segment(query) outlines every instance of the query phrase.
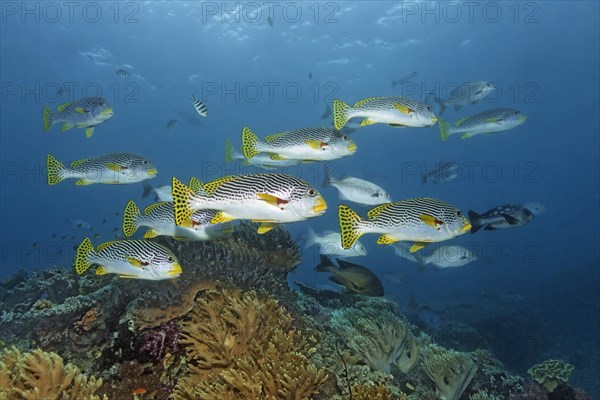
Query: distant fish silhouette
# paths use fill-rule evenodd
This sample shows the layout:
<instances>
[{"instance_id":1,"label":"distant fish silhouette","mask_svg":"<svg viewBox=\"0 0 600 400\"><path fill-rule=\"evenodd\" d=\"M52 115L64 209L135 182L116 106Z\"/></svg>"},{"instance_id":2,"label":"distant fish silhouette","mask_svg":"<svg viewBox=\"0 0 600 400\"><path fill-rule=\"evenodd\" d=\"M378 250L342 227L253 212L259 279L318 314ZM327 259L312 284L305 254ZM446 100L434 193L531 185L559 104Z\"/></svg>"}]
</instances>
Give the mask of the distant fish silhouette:
<instances>
[{"instance_id":1,"label":"distant fish silhouette","mask_svg":"<svg viewBox=\"0 0 600 400\"><path fill-rule=\"evenodd\" d=\"M128 71L124 69L121 68L116 70L115 69L114 74L118 77L126 77L130 75Z\"/></svg>"},{"instance_id":2,"label":"distant fish silhouette","mask_svg":"<svg viewBox=\"0 0 600 400\"><path fill-rule=\"evenodd\" d=\"M177 120L173 119L170 119L167 124L167 128L170 129L174 128L176 126Z\"/></svg>"},{"instance_id":3,"label":"distant fish silhouette","mask_svg":"<svg viewBox=\"0 0 600 400\"><path fill-rule=\"evenodd\" d=\"M308 76L309 80L312 80L312 72L309 72Z\"/></svg>"},{"instance_id":4,"label":"distant fish silhouette","mask_svg":"<svg viewBox=\"0 0 600 400\"><path fill-rule=\"evenodd\" d=\"M273 19L269 16L267 20L269 26L273 27L274 25Z\"/></svg>"},{"instance_id":5,"label":"distant fish silhouette","mask_svg":"<svg viewBox=\"0 0 600 400\"><path fill-rule=\"evenodd\" d=\"M322 114L321 119L325 119L330 118L332 114L332 110L329 104L326 104L325 112Z\"/></svg>"},{"instance_id":6,"label":"distant fish silhouette","mask_svg":"<svg viewBox=\"0 0 600 400\"><path fill-rule=\"evenodd\" d=\"M413 78L417 75L417 71L412 71L397 80L392 80L392 87L394 87L399 84L401 84L407 82Z\"/></svg>"}]
</instances>

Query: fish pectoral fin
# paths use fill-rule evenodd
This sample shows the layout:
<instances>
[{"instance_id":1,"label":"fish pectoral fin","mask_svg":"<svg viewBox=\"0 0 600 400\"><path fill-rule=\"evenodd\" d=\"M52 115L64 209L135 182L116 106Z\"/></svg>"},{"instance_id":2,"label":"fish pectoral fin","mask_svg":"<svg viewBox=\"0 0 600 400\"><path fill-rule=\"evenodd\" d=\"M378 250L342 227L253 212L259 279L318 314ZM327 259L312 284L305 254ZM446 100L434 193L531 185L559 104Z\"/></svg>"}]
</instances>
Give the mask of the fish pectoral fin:
<instances>
[{"instance_id":1,"label":"fish pectoral fin","mask_svg":"<svg viewBox=\"0 0 600 400\"><path fill-rule=\"evenodd\" d=\"M401 124L395 123L388 123L387 125L391 127L400 128L405 128L406 126Z\"/></svg>"},{"instance_id":2,"label":"fish pectoral fin","mask_svg":"<svg viewBox=\"0 0 600 400\"><path fill-rule=\"evenodd\" d=\"M339 285L344 286L346 285L337 277L338 276L333 275L327 278L329 279L329 280Z\"/></svg>"},{"instance_id":3,"label":"fish pectoral fin","mask_svg":"<svg viewBox=\"0 0 600 400\"><path fill-rule=\"evenodd\" d=\"M222 211L220 211L215 214L215 216L211 219L210 223L213 224L218 224L228 222L236 219L238 219ZM188 226L191 227L192 225Z\"/></svg>"},{"instance_id":4,"label":"fish pectoral fin","mask_svg":"<svg viewBox=\"0 0 600 400\"><path fill-rule=\"evenodd\" d=\"M376 124L376 122L374 120L367 118L360 122L360 125L361 127L369 125Z\"/></svg>"},{"instance_id":5,"label":"fish pectoral fin","mask_svg":"<svg viewBox=\"0 0 600 400\"><path fill-rule=\"evenodd\" d=\"M75 182L76 185L89 185L93 183L92 181L84 179L80 179Z\"/></svg>"},{"instance_id":6,"label":"fish pectoral fin","mask_svg":"<svg viewBox=\"0 0 600 400\"><path fill-rule=\"evenodd\" d=\"M84 115L89 111L81 107L77 107L76 109L75 107L75 111L80 114Z\"/></svg>"},{"instance_id":7,"label":"fish pectoral fin","mask_svg":"<svg viewBox=\"0 0 600 400\"><path fill-rule=\"evenodd\" d=\"M421 214L419 217L425 224L430 226L436 229L437 230L439 230L444 223L445 222L441 221L434 217L430 215L425 214Z\"/></svg>"},{"instance_id":8,"label":"fish pectoral fin","mask_svg":"<svg viewBox=\"0 0 600 400\"><path fill-rule=\"evenodd\" d=\"M148 265L148 263L132 257L127 257L127 260L131 266L139 268L141 268Z\"/></svg>"},{"instance_id":9,"label":"fish pectoral fin","mask_svg":"<svg viewBox=\"0 0 600 400\"><path fill-rule=\"evenodd\" d=\"M500 214L504 217L504 219L511 225L515 225L519 223L518 219L513 217L513 216L503 213Z\"/></svg>"},{"instance_id":10,"label":"fish pectoral fin","mask_svg":"<svg viewBox=\"0 0 600 400\"><path fill-rule=\"evenodd\" d=\"M116 172L120 172L127 169L128 168L115 163L109 163L106 165L108 169L109 169Z\"/></svg>"},{"instance_id":11,"label":"fish pectoral fin","mask_svg":"<svg viewBox=\"0 0 600 400\"><path fill-rule=\"evenodd\" d=\"M414 242L414 244L410 247L409 252L412 253L416 252L420 250L430 243L422 242Z\"/></svg>"},{"instance_id":12,"label":"fish pectoral fin","mask_svg":"<svg viewBox=\"0 0 600 400\"><path fill-rule=\"evenodd\" d=\"M501 122L502 119L500 118L495 117L491 117L489 118L485 118L483 121L487 123L496 123Z\"/></svg>"},{"instance_id":13,"label":"fish pectoral fin","mask_svg":"<svg viewBox=\"0 0 600 400\"><path fill-rule=\"evenodd\" d=\"M281 208L281 206L287 204L289 201L270 194L262 193L258 193L257 196L260 199L278 208Z\"/></svg>"},{"instance_id":14,"label":"fish pectoral fin","mask_svg":"<svg viewBox=\"0 0 600 400\"><path fill-rule=\"evenodd\" d=\"M285 160L287 159L282 156L278 154L271 154L270 159L273 160Z\"/></svg>"},{"instance_id":15,"label":"fish pectoral fin","mask_svg":"<svg viewBox=\"0 0 600 400\"><path fill-rule=\"evenodd\" d=\"M61 131L64 131L62 132L72 129L73 125L67 123L63 123L61 127Z\"/></svg>"},{"instance_id":16,"label":"fish pectoral fin","mask_svg":"<svg viewBox=\"0 0 600 400\"><path fill-rule=\"evenodd\" d=\"M394 103L394 108L398 111L404 114L409 115L414 112L414 110L405 105L398 103Z\"/></svg>"},{"instance_id":17,"label":"fish pectoral fin","mask_svg":"<svg viewBox=\"0 0 600 400\"><path fill-rule=\"evenodd\" d=\"M305 145L306 144L313 149L318 150L322 149L328 145L328 143L317 140L309 140L305 141Z\"/></svg>"},{"instance_id":18,"label":"fish pectoral fin","mask_svg":"<svg viewBox=\"0 0 600 400\"><path fill-rule=\"evenodd\" d=\"M153 238L159 236L159 234L155 231L153 229L149 229L145 232L144 237L145 238Z\"/></svg>"},{"instance_id":19,"label":"fish pectoral fin","mask_svg":"<svg viewBox=\"0 0 600 400\"><path fill-rule=\"evenodd\" d=\"M465 133L461 136L461 140L462 138L463 140L471 137L472 135L469 133Z\"/></svg>"},{"instance_id":20,"label":"fish pectoral fin","mask_svg":"<svg viewBox=\"0 0 600 400\"><path fill-rule=\"evenodd\" d=\"M377 241L377 244L383 244L385 245L394 243L398 241L398 239L393 238L390 236L386 234L384 234L379 237Z\"/></svg>"},{"instance_id":21,"label":"fish pectoral fin","mask_svg":"<svg viewBox=\"0 0 600 400\"><path fill-rule=\"evenodd\" d=\"M105 275L109 273L104 266L100 266L96 268L95 273L97 275Z\"/></svg>"},{"instance_id":22,"label":"fish pectoral fin","mask_svg":"<svg viewBox=\"0 0 600 400\"><path fill-rule=\"evenodd\" d=\"M94 127L89 127L87 128L86 128L85 132L86 138L91 138L92 134L93 136L94 131Z\"/></svg>"},{"instance_id":23,"label":"fish pectoral fin","mask_svg":"<svg viewBox=\"0 0 600 400\"><path fill-rule=\"evenodd\" d=\"M259 234L263 234L268 232L275 228L277 225L276 223L270 222L262 222L259 226L257 232Z\"/></svg>"}]
</instances>

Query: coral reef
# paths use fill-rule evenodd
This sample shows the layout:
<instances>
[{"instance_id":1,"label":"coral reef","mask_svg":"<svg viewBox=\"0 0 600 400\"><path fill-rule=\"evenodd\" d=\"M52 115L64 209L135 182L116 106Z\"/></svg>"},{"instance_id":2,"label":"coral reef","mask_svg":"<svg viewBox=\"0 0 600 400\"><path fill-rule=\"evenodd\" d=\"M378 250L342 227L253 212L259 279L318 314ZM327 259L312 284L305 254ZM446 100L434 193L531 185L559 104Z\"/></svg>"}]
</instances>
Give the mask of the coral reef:
<instances>
[{"instance_id":1,"label":"coral reef","mask_svg":"<svg viewBox=\"0 0 600 400\"><path fill-rule=\"evenodd\" d=\"M550 392L554 391L559 384L563 382L567 382L573 371L574 367L560 360L547 360L540 364L537 364L531 367L527 372L537 383L541 384L544 388Z\"/></svg>"},{"instance_id":2,"label":"coral reef","mask_svg":"<svg viewBox=\"0 0 600 400\"><path fill-rule=\"evenodd\" d=\"M408 373L418 361L419 348L406 321L399 317L395 304L382 299L373 299L357 303L353 307L333 311L330 322L333 329L343 340L346 346L363 362L369 365L372 369L388 373L392 371L392 366L396 365L403 373Z\"/></svg>"},{"instance_id":3,"label":"coral reef","mask_svg":"<svg viewBox=\"0 0 600 400\"><path fill-rule=\"evenodd\" d=\"M394 396L390 390L386 385L357 385L352 388L352 399L355 400L408 400L408 397L404 394Z\"/></svg>"},{"instance_id":4,"label":"coral reef","mask_svg":"<svg viewBox=\"0 0 600 400\"><path fill-rule=\"evenodd\" d=\"M435 344L431 344L421 349L423 367L428 376L435 382L438 398L442 400L458 400L473 378L477 370L477 367L473 360L466 354L447 349Z\"/></svg>"},{"instance_id":5,"label":"coral reef","mask_svg":"<svg viewBox=\"0 0 600 400\"><path fill-rule=\"evenodd\" d=\"M174 399L233 399L237 398L294 399L309 398L327 378L325 370L319 370L311 364L309 357L315 351L310 344L310 339L293 329L294 321L274 299L251 292L244 293L240 290L208 291L195 305L181 325L181 343L186 350L190 375L179 380L173 395Z\"/></svg>"},{"instance_id":6,"label":"coral reef","mask_svg":"<svg viewBox=\"0 0 600 400\"><path fill-rule=\"evenodd\" d=\"M47 353L39 349L34 350L29 353L21 353L16 347L5 349L0 355L0 398L7 399L46 400L50 399L63 400L77 400L82 399L93 400L108 399L100 396L94 394L102 384L102 379L82 374L78 368L71 364L64 365L61 357L54 353Z\"/></svg>"}]
</instances>

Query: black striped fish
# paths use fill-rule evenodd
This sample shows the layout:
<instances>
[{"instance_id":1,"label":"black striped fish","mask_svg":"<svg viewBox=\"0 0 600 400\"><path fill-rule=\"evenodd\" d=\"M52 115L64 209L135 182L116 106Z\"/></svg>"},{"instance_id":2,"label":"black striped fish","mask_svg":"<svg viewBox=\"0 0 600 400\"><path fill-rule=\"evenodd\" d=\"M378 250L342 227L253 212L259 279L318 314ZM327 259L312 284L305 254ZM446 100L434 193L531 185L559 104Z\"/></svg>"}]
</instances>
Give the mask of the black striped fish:
<instances>
[{"instance_id":1,"label":"black striped fish","mask_svg":"<svg viewBox=\"0 0 600 400\"><path fill-rule=\"evenodd\" d=\"M338 212L343 248L348 249L361 236L366 233L378 233L382 234L377 241L378 244L389 244L400 241L410 241L415 242L409 252L414 252L424 247L427 243L438 242L451 239L470 231L471 225L467 219L460 210L449 204L439 200L428 198L414 198L396 202L384 204L371 209L367 214L368 219L363 219L346 205L340 204L338 208Z\"/></svg>"},{"instance_id":2,"label":"black striped fish","mask_svg":"<svg viewBox=\"0 0 600 400\"><path fill-rule=\"evenodd\" d=\"M249 128L245 127L242 130L242 150L246 159L251 159L261 153L267 153L275 160L327 161L349 156L356 152L358 146L346 135L339 135L335 129L325 127L305 128L288 131L267 136L263 143Z\"/></svg>"},{"instance_id":3,"label":"black striped fish","mask_svg":"<svg viewBox=\"0 0 600 400\"><path fill-rule=\"evenodd\" d=\"M192 93L191 98L191 100L194 107L194 108L201 117L207 117L207 108L205 104L197 99Z\"/></svg>"},{"instance_id":4,"label":"black striped fish","mask_svg":"<svg viewBox=\"0 0 600 400\"><path fill-rule=\"evenodd\" d=\"M177 123L177 120L173 119L170 119L167 123L166 127L169 129L171 129L175 127Z\"/></svg>"},{"instance_id":5,"label":"black striped fish","mask_svg":"<svg viewBox=\"0 0 600 400\"><path fill-rule=\"evenodd\" d=\"M262 223L257 232L262 233L268 232L278 223L295 222L322 215L326 210L327 206L321 194L306 181L286 174L247 174L249 175L226 176L206 184L202 187L207 194L198 194L173 177L172 186L172 193L175 205L175 219L177 225L189 226L192 214L197 210L208 209L213 209L221 211L210 221L214 223L220 223L238 219L249 220Z\"/></svg>"},{"instance_id":6,"label":"black striped fish","mask_svg":"<svg viewBox=\"0 0 600 400\"><path fill-rule=\"evenodd\" d=\"M406 97L398 96L386 96L384 97L374 97L361 100L351 106L336 98L333 103L334 125L337 130L342 129L350 119L360 117L365 118L361 121L360 126L364 126L379 123L384 123L394 127L428 127L433 125L437 122L437 118L433 113L431 107L421 102Z\"/></svg>"},{"instance_id":7,"label":"black striped fish","mask_svg":"<svg viewBox=\"0 0 600 400\"><path fill-rule=\"evenodd\" d=\"M89 238L85 238L76 250L75 268L78 274L82 274L93 265L97 265L95 275L102 275L114 273L123 278L129 278L151 280L160 280L177 278L181 275L182 269L177 257L166 247L155 242L140 240L121 240L103 243L95 251Z\"/></svg>"},{"instance_id":8,"label":"black striped fish","mask_svg":"<svg viewBox=\"0 0 600 400\"><path fill-rule=\"evenodd\" d=\"M93 135L94 127L107 120L113 116L113 111L109 103L101 97L89 97L58 105L56 114L49 108L44 106L43 113L43 129L47 133L53 125L58 123L62 123L61 131L66 131L75 128L85 128L86 137L89 138Z\"/></svg>"},{"instance_id":9,"label":"black striped fish","mask_svg":"<svg viewBox=\"0 0 600 400\"><path fill-rule=\"evenodd\" d=\"M96 157L91 157L71 162L68 167L63 164L57 159L51 155L47 155L47 181L49 185L55 185L65 179L77 179L76 185L88 185L96 183L111 184L126 184L135 183L154 178L157 173L157 169L151 162L144 158L135 154L122 152L123 153L112 153Z\"/></svg>"},{"instance_id":10,"label":"black striped fish","mask_svg":"<svg viewBox=\"0 0 600 400\"><path fill-rule=\"evenodd\" d=\"M153 204L145 208L141 214L139 207L133 201L129 201L127 204L123 213L123 223L122 227L125 237L129 237L135 233L140 227L144 226L150 228L144 233L144 238L150 238L162 235L172 237L178 240L194 240L201 241L212 240L222 238L233 232L233 229L230 223L218 224L211 224L211 220L215 217L218 211L214 210L198 210L192 214L190 227L182 226L177 226L175 222L173 202L161 202Z\"/></svg>"}]
</instances>

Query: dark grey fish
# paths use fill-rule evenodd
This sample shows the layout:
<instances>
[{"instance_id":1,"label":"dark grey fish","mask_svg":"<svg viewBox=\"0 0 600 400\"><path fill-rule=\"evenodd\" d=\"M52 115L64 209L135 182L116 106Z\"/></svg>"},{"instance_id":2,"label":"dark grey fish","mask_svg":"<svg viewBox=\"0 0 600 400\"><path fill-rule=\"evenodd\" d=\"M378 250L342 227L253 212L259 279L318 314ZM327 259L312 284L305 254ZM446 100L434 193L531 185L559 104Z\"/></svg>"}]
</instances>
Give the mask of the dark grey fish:
<instances>
[{"instance_id":1,"label":"dark grey fish","mask_svg":"<svg viewBox=\"0 0 600 400\"><path fill-rule=\"evenodd\" d=\"M438 163L435 169L428 171L424 172L421 177L422 179L422 185L429 181L435 184L441 183L450 182L454 181L458 176L460 171L460 167L457 163L449 161L450 162L442 162Z\"/></svg>"},{"instance_id":2,"label":"dark grey fish","mask_svg":"<svg viewBox=\"0 0 600 400\"><path fill-rule=\"evenodd\" d=\"M443 323L441 317L427 306L424 306L419 309L417 316L418 315L419 320L429 329L432 330L438 330L442 327Z\"/></svg>"},{"instance_id":3,"label":"dark grey fish","mask_svg":"<svg viewBox=\"0 0 600 400\"><path fill-rule=\"evenodd\" d=\"M396 87L395 86L409 81L414 78L417 74L417 71L411 71L402 77L396 80L392 80L392 87Z\"/></svg>"},{"instance_id":4,"label":"dark grey fish","mask_svg":"<svg viewBox=\"0 0 600 400\"><path fill-rule=\"evenodd\" d=\"M322 272L328 272L334 274L328 278L333 282L343 286L353 293L371 296L383 296L384 292L383 286L380 280L372 271L365 267L345 261L337 258L338 268L333 264L327 256L321 254L321 263L314 268L315 271Z\"/></svg>"},{"instance_id":5,"label":"dark grey fish","mask_svg":"<svg viewBox=\"0 0 600 400\"><path fill-rule=\"evenodd\" d=\"M492 230L506 228L512 228L524 225L530 222L535 216L530 210L520 205L506 204L492 209L480 215L480 214L470 210L468 213L472 226L471 233L475 233L482 227L486 230Z\"/></svg>"},{"instance_id":6,"label":"dark grey fish","mask_svg":"<svg viewBox=\"0 0 600 400\"><path fill-rule=\"evenodd\" d=\"M271 16L269 16L267 20L268 25L272 27L274 26L274 22Z\"/></svg>"},{"instance_id":7,"label":"dark grey fish","mask_svg":"<svg viewBox=\"0 0 600 400\"><path fill-rule=\"evenodd\" d=\"M325 110L323 114L321 115L321 119L326 119L330 118L332 114L332 110L329 104L326 104Z\"/></svg>"},{"instance_id":8,"label":"dark grey fish","mask_svg":"<svg viewBox=\"0 0 600 400\"><path fill-rule=\"evenodd\" d=\"M114 71L114 74L118 77L126 77L130 75L128 71L124 69L120 68Z\"/></svg>"}]
</instances>

